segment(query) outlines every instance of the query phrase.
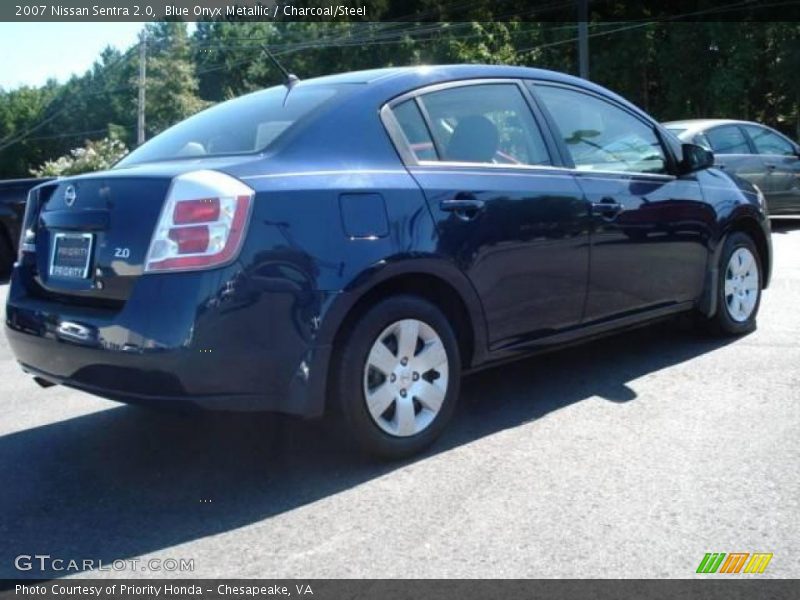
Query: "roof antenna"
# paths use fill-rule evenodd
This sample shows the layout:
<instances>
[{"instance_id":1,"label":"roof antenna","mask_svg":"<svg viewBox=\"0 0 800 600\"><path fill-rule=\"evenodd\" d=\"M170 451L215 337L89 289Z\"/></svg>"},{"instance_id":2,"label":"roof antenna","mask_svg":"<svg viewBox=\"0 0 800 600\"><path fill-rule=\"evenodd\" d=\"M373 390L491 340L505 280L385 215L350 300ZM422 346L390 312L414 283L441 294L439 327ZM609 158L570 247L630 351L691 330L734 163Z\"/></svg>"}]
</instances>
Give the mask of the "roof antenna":
<instances>
[{"instance_id":1,"label":"roof antenna","mask_svg":"<svg viewBox=\"0 0 800 600\"><path fill-rule=\"evenodd\" d=\"M284 77L284 84L290 91L294 85L301 80L295 75L289 72L277 59L269 49L266 44L260 44L262 49L265 54L274 65L282 74Z\"/></svg>"},{"instance_id":2,"label":"roof antenna","mask_svg":"<svg viewBox=\"0 0 800 600\"><path fill-rule=\"evenodd\" d=\"M292 90L294 85L300 81L299 77L287 71L272 53L267 46L263 42L259 44L262 50L269 59L279 71L280 71L284 78L283 84L287 87L287 92ZM223 18L230 23L234 23L237 21L231 17L227 15Z\"/></svg>"}]
</instances>

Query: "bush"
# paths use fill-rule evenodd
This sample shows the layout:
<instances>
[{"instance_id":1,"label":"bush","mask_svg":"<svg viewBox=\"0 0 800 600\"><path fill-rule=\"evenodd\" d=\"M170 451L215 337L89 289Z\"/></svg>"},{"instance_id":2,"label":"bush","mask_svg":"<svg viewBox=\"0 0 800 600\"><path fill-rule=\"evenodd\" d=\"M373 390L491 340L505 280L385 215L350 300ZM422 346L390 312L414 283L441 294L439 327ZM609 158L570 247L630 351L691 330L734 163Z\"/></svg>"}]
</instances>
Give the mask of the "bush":
<instances>
[{"instance_id":1,"label":"bush","mask_svg":"<svg viewBox=\"0 0 800 600\"><path fill-rule=\"evenodd\" d=\"M97 141L87 140L84 147L73 149L68 154L51 161L46 162L38 168L30 170L32 175L39 177L66 176L102 170L109 168L128 153L126 146L118 139L107 137Z\"/></svg>"}]
</instances>

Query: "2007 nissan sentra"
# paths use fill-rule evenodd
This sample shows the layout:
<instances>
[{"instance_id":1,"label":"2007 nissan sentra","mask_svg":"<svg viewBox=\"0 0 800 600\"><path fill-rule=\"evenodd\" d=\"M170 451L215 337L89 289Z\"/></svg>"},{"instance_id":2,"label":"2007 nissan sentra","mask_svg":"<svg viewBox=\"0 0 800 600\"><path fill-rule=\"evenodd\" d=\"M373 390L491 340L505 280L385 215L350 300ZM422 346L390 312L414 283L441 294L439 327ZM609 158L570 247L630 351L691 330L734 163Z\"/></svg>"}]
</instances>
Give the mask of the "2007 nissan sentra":
<instances>
[{"instance_id":1,"label":"2007 nissan sentra","mask_svg":"<svg viewBox=\"0 0 800 600\"><path fill-rule=\"evenodd\" d=\"M650 117L620 97L587 81L548 71L518 67L462 65L387 69L344 74L273 87L215 106L176 125L132 152L111 170L49 182L31 191L7 306L7 334L20 366L44 384L59 383L119 401L160 405L183 403L235 411L270 410L311 417L336 409L365 449L390 458L421 451L440 434L456 407L461 373L679 313L692 313L720 334L751 332L771 268L771 241L763 196L757 188L712 167L713 155L701 147L681 143Z\"/></svg>"}]
</instances>

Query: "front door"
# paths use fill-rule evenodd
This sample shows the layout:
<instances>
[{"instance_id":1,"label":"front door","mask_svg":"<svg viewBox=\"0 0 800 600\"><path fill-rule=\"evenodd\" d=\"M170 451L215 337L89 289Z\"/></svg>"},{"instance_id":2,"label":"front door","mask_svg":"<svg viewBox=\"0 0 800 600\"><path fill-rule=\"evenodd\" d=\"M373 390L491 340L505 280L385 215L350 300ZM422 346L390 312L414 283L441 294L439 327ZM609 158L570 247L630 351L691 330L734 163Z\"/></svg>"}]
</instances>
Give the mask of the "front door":
<instances>
[{"instance_id":1,"label":"front door","mask_svg":"<svg viewBox=\"0 0 800 600\"><path fill-rule=\"evenodd\" d=\"M584 323L590 323L696 299L702 294L708 253L705 243L714 221L714 211L704 203L699 185L694 176L676 177L670 173L667 156L653 125L622 106L591 93L564 86L537 84L534 89L549 115L563 142L563 148L574 164L576 178L591 206L592 221L590 273Z\"/></svg>"}]
</instances>

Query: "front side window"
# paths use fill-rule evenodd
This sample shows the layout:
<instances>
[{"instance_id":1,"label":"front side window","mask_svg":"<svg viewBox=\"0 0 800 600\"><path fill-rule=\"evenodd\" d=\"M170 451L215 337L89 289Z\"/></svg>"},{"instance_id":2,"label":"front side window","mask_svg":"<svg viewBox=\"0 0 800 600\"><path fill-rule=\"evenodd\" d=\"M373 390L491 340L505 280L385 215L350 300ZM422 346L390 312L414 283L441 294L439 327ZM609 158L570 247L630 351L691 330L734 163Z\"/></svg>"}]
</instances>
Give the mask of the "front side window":
<instances>
[{"instance_id":1,"label":"front side window","mask_svg":"<svg viewBox=\"0 0 800 600\"><path fill-rule=\"evenodd\" d=\"M758 153L762 154L781 155L790 156L795 154L794 148L789 142L770 130L756 126L744 126L754 144Z\"/></svg>"},{"instance_id":2,"label":"front side window","mask_svg":"<svg viewBox=\"0 0 800 600\"><path fill-rule=\"evenodd\" d=\"M746 139L738 126L734 126L728 125L714 128L707 131L705 135L708 140L712 150L716 154L750 154L750 149Z\"/></svg>"},{"instance_id":3,"label":"front side window","mask_svg":"<svg viewBox=\"0 0 800 600\"><path fill-rule=\"evenodd\" d=\"M561 87L545 86L536 86L536 92L551 114L577 170L593 170L650 173L666 173L666 160L664 151L653 128L626 111L597 97Z\"/></svg>"},{"instance_id":4,"label":"front side window","mask_svg":"<svg viewBox=\"0 0 800 600\"><path fill-rule=\"evenodd\" d=\"M547 165L551 163L547 148L529 107L519 88L514 83L471 85L431 92L419 97L427 113L436 148L436 155L431 160L458 162L516 165ZM417 138L403 128L413 148Z\"/></svg>"}]
</instances>

